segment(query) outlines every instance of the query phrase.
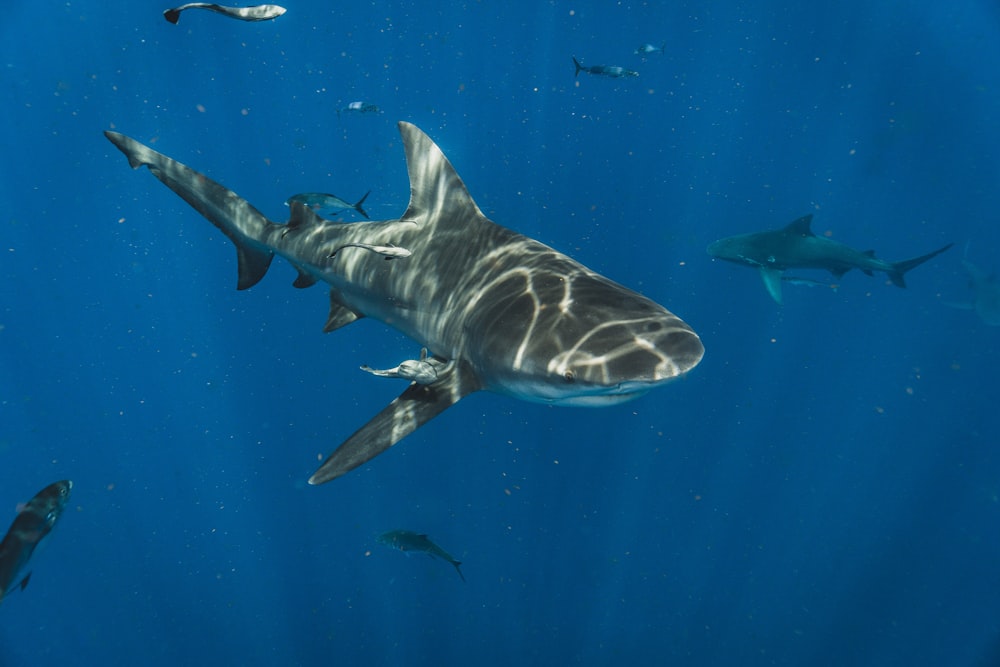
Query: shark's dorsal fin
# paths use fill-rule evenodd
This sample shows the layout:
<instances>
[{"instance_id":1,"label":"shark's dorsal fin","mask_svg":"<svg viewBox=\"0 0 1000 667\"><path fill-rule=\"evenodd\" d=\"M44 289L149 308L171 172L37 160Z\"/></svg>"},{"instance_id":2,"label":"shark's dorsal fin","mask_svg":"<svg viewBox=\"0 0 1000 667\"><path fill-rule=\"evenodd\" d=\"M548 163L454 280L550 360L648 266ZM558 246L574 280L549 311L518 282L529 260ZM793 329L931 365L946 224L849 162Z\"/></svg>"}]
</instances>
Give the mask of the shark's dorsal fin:
<instances>
[{"instance_id":1,"label":"shark's dorsal fin","mask_svg":"<svg viewBox=\"0 0 1000 667\"><path fill-rule=\"evenodd\" d=\"M805 236L815 236L811 229L812 214L808 214L793 221L786 226L785 231L798 235Z\"/></svg>"},{"instance_id":2,"label":"shark's dorsal fin","mask_svg":"<svg viewBox=\"0 0 1000 667\"><path fill-rule=\"evenodd\" d=\"M324 333L328 333L347 325L363 317L363 315L352 310L342 303L336 291L332 289L330 293L330 302L331 304L329 316L323 328Z\"/></svg>"},{"instance_id":3,"label":"shark's dorsal fin","mask_svg":"<svg viewBox=\"0 0 1000 667\"><path fill-rule=\"evenodd\" d=\"M377 456L464 397L480 389L480 383L471 367L461 363L443 364L438 373L438 381L425 385L411 383L407 389L335 450L309 480L309 484L322 484L348 472Z\"/></svg>"},{"instance_id":4,"label":"shark's dorsal fin","mask_svg":"<svg viewBox=\"0 0 1000 667\"><path fill-rule=\"evenodd\" d=\"M472 218L480 218L484 216L468 192L465 185L441 150L427 135L414 125L401 121L398 126L404 144L411 196L408 208L400 219L420 225L434 224L438 225L465 224Z\"/></svg>"}]
</instances>

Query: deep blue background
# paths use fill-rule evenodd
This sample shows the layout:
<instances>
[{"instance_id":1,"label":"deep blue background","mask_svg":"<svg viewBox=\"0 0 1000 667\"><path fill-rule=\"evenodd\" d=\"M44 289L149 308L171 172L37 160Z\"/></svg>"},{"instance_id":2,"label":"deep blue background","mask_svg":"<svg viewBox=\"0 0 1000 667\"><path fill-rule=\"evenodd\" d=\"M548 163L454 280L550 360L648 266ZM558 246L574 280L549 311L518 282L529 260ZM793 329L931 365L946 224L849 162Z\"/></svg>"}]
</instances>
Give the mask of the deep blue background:
<instances>
[{"instance_id":1,"label":"deep blue background","mask_svg":"<svg viewBox=\"0 0 1000 667\"><path fill-rule=\"evenodd\" d=\"M0 254L0 521L13 520L15 505L57 478L74 479L72 505L35 559L32 584L0 606L0 665L641 664L744 665L993 665L1000 659L1000 420L996 385L1000 331L944 303L969 299L961 252L986 269L1000 267L997 182L1000 177L1000 10L994 1L942 2L740 3L496 3L335 3L286 0L287 15L259 25L192 10L169 26L160 3L9 3L0 33L2 239ZM403 389L398 382L367 376L357 366L389 367L417 354L418 345L372 320L324 336L326 291L292 289L293 270L279 261L259 287L236 293L235 255L228 240L146 172L133 172L100 131L116 128L220 180L278 221L292 192L325 189L353 201L371 187L367 208L376 220L401 215L409 193L396 120L413 121L440 143L486 214L663 303L697 328L708 352L692 375L631 404L600 410L550 408L489 394L476 394L365 467L321 488L304 484L320 459ZM787 286L783 308L771 301L753 270L710 260L703 248L720 236L775 227L812 211L815 231L896 261L954 242L957 248L910 273L906 291L853 271L831 289ZM425 531L464 562L465 586L447 564L388 550L374 536L395 527ZM639 79L573 78L572 54L587 64L618 64L640 71ZM383 115L337 117L335 110L356 99L378 104ZM632 55L638 44L663 41L665 54Z\"/></svg>"}]
</instances>

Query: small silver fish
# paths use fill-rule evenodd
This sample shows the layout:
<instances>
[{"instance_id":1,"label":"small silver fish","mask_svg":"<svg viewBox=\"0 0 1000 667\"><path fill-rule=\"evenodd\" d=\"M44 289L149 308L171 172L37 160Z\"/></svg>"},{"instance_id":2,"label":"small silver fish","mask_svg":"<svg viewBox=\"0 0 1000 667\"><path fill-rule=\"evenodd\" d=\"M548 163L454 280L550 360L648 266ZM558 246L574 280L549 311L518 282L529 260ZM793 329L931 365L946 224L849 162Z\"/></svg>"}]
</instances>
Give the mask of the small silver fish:
<instances>
[{"instance_id":1,"label":"small silver fish","mask_svg":"<svg viewBox=\"0 0 1000 667\"><path fill-rule=\"evenodd\" d=\"M665 42L664 42L658 47L648 43L639 46L634 52L635 55L645 56L654 53L664 54Z\"/></svg>"},{"instance_id":2,"label":"small silver fish","mask_svg":"<svg viewBox=\"0 0 1000 667\"><path fill-rule=\"evenodd\" d=\"M574 56L573 61L576 68L575 73L575 77L582 71L594 75L604 76L612 78L635 77L639 75L637 71L629 70L620 66L597 65L591 66L584 66L580 64Z\"/></svg>"},{"instance_id":3,"label":"small silver fish","mask_svg":"<svg viewBox=\"0 0 1000 667\"><path fill-rule=\"evenodd\" d=\"M361 207L371 191L369 190L360 200L352 204L332 194L312 192L300 193L289 197L285 204L290 206L292 202L299 202L309 207L315 211L335 211L351 209L356 211L365 218L369 219L368 213Z\"/></svg>"},{"instance_id":4,"label":"small silver fish","mask_svg":"<svg viewBox=\"0 0 1000 667\"><path fill-rule=\"evenodd\" d=\"M195 2L186 4L164 11L164 17L169 23L177 24L181 12L188 9L203 9L215 12L231 18L246 21L262 21L276 18L287 12L286 8L276 5L268 4L246 7L227 7L212 3Z\"/></svg>"},{"instance_id":5,"label":"small silver fish","mask_svg":"<svg viewBox=\"0 0 1000 667\"><path fill-rule=\"evenodd\" d=\"M338 118L339 120L341 112L360 114L366 114L371 113L378 114L382 112L378 106L361 101L356 101L348 104L347 106L337 110Z\"/></svg>"}]
</instances>

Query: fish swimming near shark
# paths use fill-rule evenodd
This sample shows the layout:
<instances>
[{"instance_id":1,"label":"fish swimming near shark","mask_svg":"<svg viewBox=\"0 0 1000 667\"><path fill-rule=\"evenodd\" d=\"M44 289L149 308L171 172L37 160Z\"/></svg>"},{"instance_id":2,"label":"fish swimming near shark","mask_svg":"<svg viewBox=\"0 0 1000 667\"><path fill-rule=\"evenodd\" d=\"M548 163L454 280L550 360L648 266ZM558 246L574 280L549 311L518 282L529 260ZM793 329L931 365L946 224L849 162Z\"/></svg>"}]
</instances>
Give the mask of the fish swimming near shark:
<instances>
[{"instance_id":1,"label":"fish swimming near shark","mask_svg":"<svg viewBox=\"0 0 1000 667\"><path fill-rule=\"evenodd\" d=\"M368 220L369 216L362 206L364 202L372 191L369 190L360 200L353 204L332 194L311 192L296 194L287 199L285 203L290 206L292 202L296 201L306 205L316 212L324 211L331 212L336 212L342 210L354 210Z\"/></svg>"},{"instance_id":2,"label":"fish swimming near shark","mask_svg":"<svg viewBox=\"0 0 1000 667\"><path fill-rule=\"evenodd\" d=\"M350 103L346 106L337 110L338 120L342 113L358 114L380 114L381 110L377 105L360 101L355 101Z\"/></svg>"},{"instance_id":3,"label":"fish swimming near shark","mask_svg":"<svg viewBox=\"0 0 1000 667\"><path fill-rule=\"evenodd\" d=\"M969 278L971 288L973 292L973 300L969 302L947 302L948 306L965 309L974 310L984 323L990 326L1000 326L1000 282L995 274L982 269L963 257L961 262Z\"/></svg>"},{"instance_id":4,"label":"fish swimming near shark","mask_svg":"<svg viewBox=\"0 0 1000 667\"><path fill-rule=\"evenodd\" d=\"M948 244L928 254L908 260L890 262L876 258L873 251L860 251L833 240L816 236L811 230L812 215L805 215L781 229L732 236L714 242L708 246L707 253L713 257L758 269L767 291L777 303L782 304L782 273L788 269L825 269L839 280L847 271L855 268L870 276L876 271L886 273L893 284L899 287L906 287L904 276L907 272L949 249L954 244Z\"/></svg>"},{"instance_id":5,"label":"fish swimming near shark","mask_svg":"<svg viewBox=\"0 0 1000 667\"><path fill-rule=\"evenodd\" d=\"M23 506L0 544L0 603L4 599L9 591L16 585L23 589L27 586L31 572L19 579L20 574L27 565L36 548L51 531L67 505L72 485L71 480L63 480L47 486Z\"/></svg>"},{"instance_id":6,"label":"fish swimming near shark","mask_svg":"<svg viewBox=\"0 0 1000 667\"><path fill-rule=\"evenodd\" d=\"M658 47L652 44L647 43L642 45L635 49L634 54L639 55L644 57L653 53L657 53L664 54L666 42L662 42L660 46Z\"/></svg>"},{"instance_id":7,"label":"fish swimming near shark","mask_svg":"<svg viewBox=\"0 0 1000 667\"><path fill-rule=\"evenodd\" d=\"M211 3L196 2L186 4L164 11L164 18L173 25L178 23L181 12L190 9L202 9L215 12L231 18L250 22L270 20L283 15L287 10L283 7L276 5L268 4L246 7L229 7Z\"/></svg>"},{"instance_id":8,"label":"fish swimming near shark","mask_svg":"<svg viewBox=\"0 0 1000 667\"><path fill-rule=\"evenodd\" d=\"M596 406L625 402L686 373L700 363L705 348L691 327L659 304L598 274L556 250L492 222L478 208L458 174L436 144L416 126L401 121L400 127L410 181L410 203L400 219L377 222L333 223L317 216L305 205L292 201L288 224L275 224L235 193L186 166L120 133L105 131L107 138L126 155L132 168L145 167L216 226L237 246L238 289L249 289L263 278L276 254L287 259L298 271L295 287L307 287L321 281L330 286L330 313L323 331L333 331L363 317L376 319L404 333L430 352L421 355L424 383L408 373L389 374L410 381L403 393L339 446L310 478L312 485L327 482L369 461L469 394L483 389L547 404ZM335 251L356 244L407 250L408 258L385 262L377 251Z\"/></svg>"},{"instance_id":9,"label":"fish swimming near shark","mask_svg":"<svg viewBox=\"0 0 1000 667\"><path fill-rule=\"evenodd\" d=\"M384 533L376 538L377 542L406 553L413 552L423 552L434 558L439 558L452 564L455 568L464 583L466 580L460 568L462 563L432 541L426 535L407 530L394 530Z\"/></svg>"},{"instance_id":10,"label":"fish swimming near shark","mask_svg":"<svg viewBox=\"0 0 1000 667\"><path fill-rule=\"evenodd\" d=\"M598 65L590 66L583 66L575 57L571 57L575 66L575 77L582 71L594 75L603 76L611 78L634 77L639 76L638 72L619 66Z\"/></svg>"}]
</instances>

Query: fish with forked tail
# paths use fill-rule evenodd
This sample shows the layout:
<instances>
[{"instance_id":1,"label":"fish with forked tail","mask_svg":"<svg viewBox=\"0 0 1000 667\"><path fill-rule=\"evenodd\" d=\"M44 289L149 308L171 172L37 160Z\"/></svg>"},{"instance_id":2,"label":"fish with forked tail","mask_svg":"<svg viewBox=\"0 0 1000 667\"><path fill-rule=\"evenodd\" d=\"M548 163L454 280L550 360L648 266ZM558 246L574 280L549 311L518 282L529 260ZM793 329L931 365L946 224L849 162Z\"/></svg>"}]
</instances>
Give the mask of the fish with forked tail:
<instances>
[{"instance_id":1,"label":"fish with forked tail","mask_svg":"<svg viewBox=\"0 0 1000 667\"><path fill-rule=\"evenodd\" d=\"M229 7L211 3L195 2L186 4L173 8L164 11L164 18L173 25L178 23L181 12L190 9L203 9L215 12L231 18L251 22L270 20L283 15L287 10L283 7L276 5L268 4L246 7Z\"/></svg>"},{"instance_id":2,"label":"fish with forked tail","mask_svg":"<svg viewBox=\"0 0 1000 667\"><path fill-rule=\"evenodd\" d=\"M367 219L369 218L368 213L361 207L369 195L371 191L369 190L359 201L353 204L334 195L326 193L309 192L296 194L288 198L285 203L290 207L292 202L299 202L308 206L313 210L317 212L326 211L334 213L338 211L350 209L355 211Z\"/></svg>"},{"instance_id":3,"label":"fish with forked tail","mask_svg":"<svg viewBox=\"0 0 1000 667\"><path fill-rule=\"evenodd\" d=\"M18 581L19 575L23 571L39 543L49 534L68 503L72 482L67 479L47 486L22 507L0 545L0 603L16 583L23 591L31 576L30 572Z\"/></svg>"},{"instance_id":4,"label":"fish with forked tail","mask_svg":"<svg viewBox=\"0 0 1000 667\"><path fill-rule=\"evenodd\" d=\"M582 71L594 75L603 76L611 78L634 77L639 76L638 72L619 66L598 65L590 66L583 66L574 56L572 59L575 66L575 77Z\"/></svg>"},{"instance_id":5,"label":"fish with forked tail","mask_svg":"<svg viewBox=\"0 0 1000 667\"><path fill-rule=\"evenodd\" d=\"M428 538L427 534L421 534L407 530L394 530L384 533L376 538L377 542L404 552L423 552L432 557L440 558L452 564L455 568L464 583L465 579L460 567L462 563L456 559Z\"/></svg>"}]
</instances>

